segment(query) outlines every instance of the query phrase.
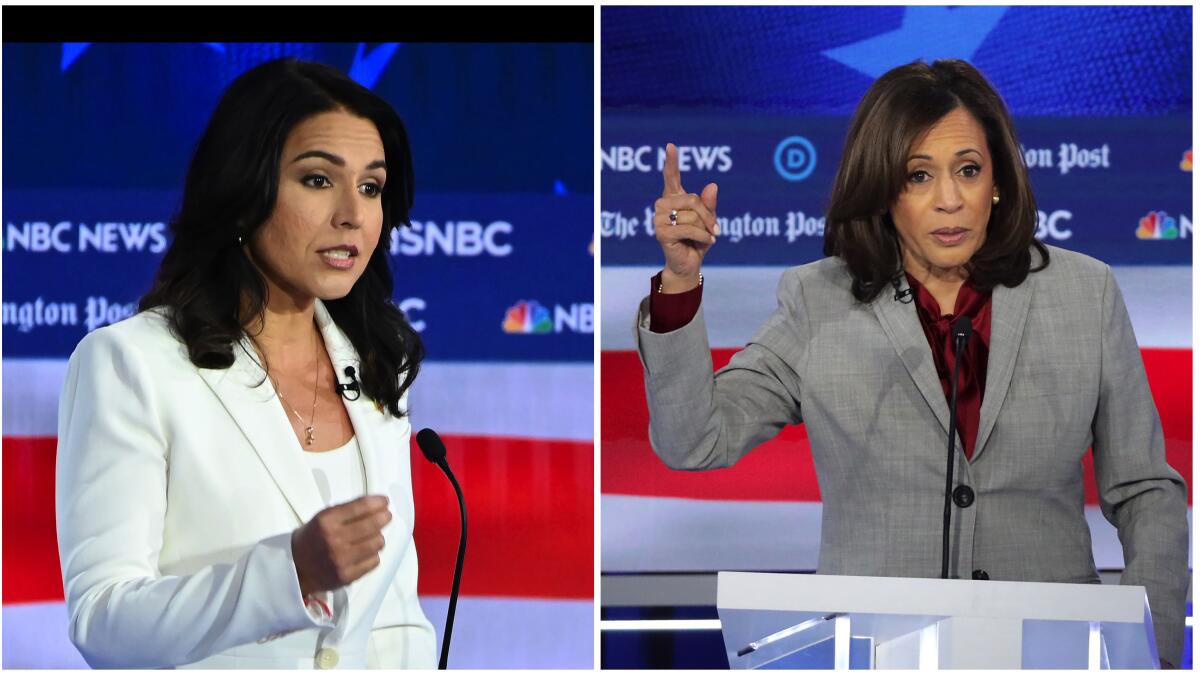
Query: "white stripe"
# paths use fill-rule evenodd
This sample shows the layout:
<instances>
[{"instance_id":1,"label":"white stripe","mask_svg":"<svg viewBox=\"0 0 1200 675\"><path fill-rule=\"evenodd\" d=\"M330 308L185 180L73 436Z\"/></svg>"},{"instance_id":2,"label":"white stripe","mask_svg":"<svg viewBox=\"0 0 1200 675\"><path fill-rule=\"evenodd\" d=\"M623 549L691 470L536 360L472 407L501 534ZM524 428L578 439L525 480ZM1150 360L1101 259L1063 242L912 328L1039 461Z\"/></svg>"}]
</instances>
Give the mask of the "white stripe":
<instances>
[{"instance_id":1,"label":"white stripe","mask_svg":"<svg viewBox=\"0 0 1200 675\"><path fill-rule=\"evenodd\" d=\"M1191 327L1191 266L1122 266L1112 268L1126 303L1140 346L1190 348L1192 344ZM713 348L737 348L743 346L776 308L776 290L784 267L776 266L705 266L704 306L710 343ZM634 348L632 327L638 304L648 293L651 277L659 271L659 267L638 266L634 267L602 267L603 291L601 305L601 348L605 350L630 350Z\"/></svg>"},{"instance_id":2,"label":"white stripe","mask_svg":"<svg viewBox=\"0 0 1200 675\"><path fill-rule=\"evenodd\" d=\"M593 669L593 602L589 600L535 600L460 596L456 611L448 667L452 669L488 669L511 668L534 669ZM422 609L433 624L438 637L440 651L448 598L421 596Z\"/></svg>"},{"instance_id":3,"label":"white stripe","mask_svg":"<svg viewBox=\"0 0 1200 675\"><path fill-rule=\"evenodd\" d=\"M411 397L412 421L414 428L431 427L441 433L562 439L591 442L593 435L593 368L590 363L512 364L429 362L423 365Z\"/></svg>"},{"instance_id":4,"label":"white stripe","mask_svg":"<svg viewBox=\"0 0 1200 675\"><path fill-rule=\"evenodd\" d=\"M65 602L8 605L4 605L2 613L3 633L2 639L3 669L88 669L88 665L68 638L68 620Z\"/></svg>"},{"instance_id":5,"label":"white stripe","mask_svg":"<svg viewBox=\"0 0 1200 675\"><path fill-rule=\"evenodd\" d=\"M2 374L3 435L8 436L57 436L58 398L66 376L67 361L63 359L27 359L3 358Z\"/></svg>"},{"instance_id":6,"label":"white stripe","mask_svg":"<svg viewBox=\"0 0 1200 675\"><path fill-rule=\"evenodd\" d=\"M603 572L646 572L730 570L756 571L815 569L818 559L821 504L808 502L749 502L610 495L601 495L601 563Z\"/></svg>"},{"instance_id":7,"label":"white stripe","mask_svg":"<svg viewBox=\"0 0 1200 675\"><path fill-rule=\"evenodd\" d=\"M593 664L593 602L459 597L449 661L450 668L591 669ZM89 668L67 637L67 616L64 602L7 605L3 606L3 668L79 669ZM421 597L422 608L435 626L440 644L448 600L444 597Z\"/></svg>"},{"instance_id":8,"label":"white stripe","mask_svg":"<svg viewBox=\"0 0 1200 675\"><path fill-rule=\"evenodd\" d=\"M472 363L428 362L423 365L411 397L413 428L431 427L443 434L503 436L591 441L593 432L593 370L591 364L557 363L550 364ZM66 359L10 359L3 360L3 434L10 436L53 436L57 434L58 397L66 374Z\"/></svg>"},{"instance_id":9,"label":"white stripe","mask_svg":"<svg viewBox=\"0 0 1200 675\"><path fill-rule=\"evenodd\" d=\"M822 505L817 502L752 502L615 495L601 495L601 563L603 572L678 572L728 570L815 570L818 562ZM1086 506L1085 513L1091 533L1095 563L1099 569L1124 569L1124 559L1117 531L1103 516L1098 506ZM1189 507L1188 516L1190 530L1192 512Z\"/></svg>"},{"instance_id":10,"label":"white stripe","mask_svg":"<svg viewBox=\"0 0 1200 675\"><path fill-rule=\"evenodd\" d=\"M680 631L703 630L721 630L720 620L601 620L600 625L600 630L623 631Z\"/></svg>"}]
</instances>

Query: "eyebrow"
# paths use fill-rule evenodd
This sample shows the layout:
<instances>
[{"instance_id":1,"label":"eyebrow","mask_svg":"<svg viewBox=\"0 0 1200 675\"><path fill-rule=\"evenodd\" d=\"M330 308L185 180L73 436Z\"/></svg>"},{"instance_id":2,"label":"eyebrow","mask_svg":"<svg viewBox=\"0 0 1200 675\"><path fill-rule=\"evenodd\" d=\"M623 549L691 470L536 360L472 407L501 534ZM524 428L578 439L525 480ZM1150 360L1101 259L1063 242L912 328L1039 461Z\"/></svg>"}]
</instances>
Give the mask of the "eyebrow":
<instances>
[{"instance_id":1,"label":"eyebrow","mask_svg":"<svg viewBox=\"0 0 1200 675\"><path fill-rule=\"evenodd\" d=\"M973 148L966 148L956 152L954 156L962 156L968 153L974 152L982 157L983 154ZM926 155L913 155L908 158L910 161L914 159L923 159L932 161L933 157Z\"/></svg>"},{"instance_id":2,"label":"eyebrow","mask_svg":"<svg viewBox=\"0 0 1200 675\"><path fill-rule=\"evenodd\" d=\"M302 153L293 159L292 163L311 157L320 158L330 162L340 167L345 167L346 163L343 158L334 154L320 150L311 150ZM366 166L367 171L379 168L386 170L386 164L384 160L375 160Z\"/></svg>"}]
</instances>

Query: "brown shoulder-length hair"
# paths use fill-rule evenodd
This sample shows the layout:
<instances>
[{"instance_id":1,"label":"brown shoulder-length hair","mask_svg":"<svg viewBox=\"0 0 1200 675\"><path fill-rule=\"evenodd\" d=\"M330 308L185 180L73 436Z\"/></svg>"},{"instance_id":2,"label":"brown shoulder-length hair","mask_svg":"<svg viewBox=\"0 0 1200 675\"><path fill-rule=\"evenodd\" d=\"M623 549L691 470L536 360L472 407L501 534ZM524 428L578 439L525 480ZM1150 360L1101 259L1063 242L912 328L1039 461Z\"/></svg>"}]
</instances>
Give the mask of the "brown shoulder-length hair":
<instances>
[{"instance_id":1,"label":"brown shoulder-length hair","mask_svg":"<svg viewBox=\"0 0 1200 675\"><path fill-rule=\"evenodd\" d=\"M993 175L1001 200L991 211L985 242L966 265L973 284L982 289L1020 284L1031 273L1049 266L1049 250L1034 237L1037 224L1037 208L1010 115L1001 97L979 71L963 60L938 60L930 64L919 61L889 70L869 88L854 113L831 195L824 241L824 255L842 257L853 277L852 292L861 303L873 300L885 286L897 282L903 271L899 240L889 211L907 185L907 158L915 141L941 118L961 106L974 116L983 127L994 166ZM1038 267L1033 268L1030 247L1036 248L1042 259Z\"/></svg>"}]
</instances>

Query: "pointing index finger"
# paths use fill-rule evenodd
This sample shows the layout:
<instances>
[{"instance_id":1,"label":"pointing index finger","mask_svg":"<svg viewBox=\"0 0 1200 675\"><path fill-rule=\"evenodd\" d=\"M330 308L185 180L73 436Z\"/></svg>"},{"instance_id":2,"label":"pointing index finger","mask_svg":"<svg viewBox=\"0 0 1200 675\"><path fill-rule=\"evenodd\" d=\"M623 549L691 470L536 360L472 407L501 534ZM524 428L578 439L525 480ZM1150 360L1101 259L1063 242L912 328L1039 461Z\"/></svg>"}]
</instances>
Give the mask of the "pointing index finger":
<instances>
[{"instance_id":1,"label":"pointing index finger","mask_svg":"<svg viewBox=\"0 0 1200 675\"><path fill-rule=\"evenodd\" d=\"M678 160L678 149L673 143L667 143L665 151L665 159L663 167L663 171L664 187L663 196L669 196L673 195L684 194L684 190L681 184L680 174Z\"/></svg>"}]
</instances>

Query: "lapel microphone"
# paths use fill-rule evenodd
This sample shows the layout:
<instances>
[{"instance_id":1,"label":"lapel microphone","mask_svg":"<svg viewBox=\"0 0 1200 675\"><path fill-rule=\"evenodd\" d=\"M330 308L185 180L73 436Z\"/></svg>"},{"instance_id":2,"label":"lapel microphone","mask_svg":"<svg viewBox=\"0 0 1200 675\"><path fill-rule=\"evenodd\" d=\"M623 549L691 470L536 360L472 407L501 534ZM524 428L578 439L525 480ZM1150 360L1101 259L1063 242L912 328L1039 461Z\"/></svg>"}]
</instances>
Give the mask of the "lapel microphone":
<instances>
[{"instance_id":1,"label":"lapel microphone","mask_svg":"<svg viewBox=\"0 0 1200 675\"><path fill-rule=\"evenodd\" d=\"M467 539L467 515L463 493L449 466L446 456L446 450L444 444L436 432L426 427L417 433L416 442L427 460L435 464L445 473L456 493L460 507L461 525L459 545L448 609L438 670L446 670L454 619L458 597Z\"/></svg>"},{"instance_id":2,"label":"lapel microphone","mask_svg":"<svg viewBox=\"0 0 1200 675\"><path fill-rule=\"evenodd\" d=\"M970 317L963 315L953 322L952 328L955 350L955 358L950 393L950 419L948 439L946 481L944 500L941 579L948 579L949 555L949 538L951 514L951 504L953 485L953 473L955 453L955 439L957 428L957 393L960 365L962 352L972 333L972 327Z\"/></svg>"},{"instance_id":3,"label":"lapel microphone","mask_svg":"<svg viewBox=\"0 0 1200 675\"><path fill-rule=\"evenodd\" d=\"M900 288L900 278L897 276L892 279L892 284L895 290L893 300L906 304L913 302L913 297L914 293L912 287L902 290Z\"/></svg>"},{"instance_id":4,"label":"lapel microphone","mask_svg":"<svg viewBox=\"0 0 1200 675\"><path fill-rule=\"evenodd\" d=\"M348 400L353 401L358 399L361 395L361 390L360 385L356 378L356 372L354 366L347 366L344 370L344 374L352 380L348 385L340 382L335 386L338 393ZM352 396L346 392L353 392Z\"/></svg>"}]
</instances>

